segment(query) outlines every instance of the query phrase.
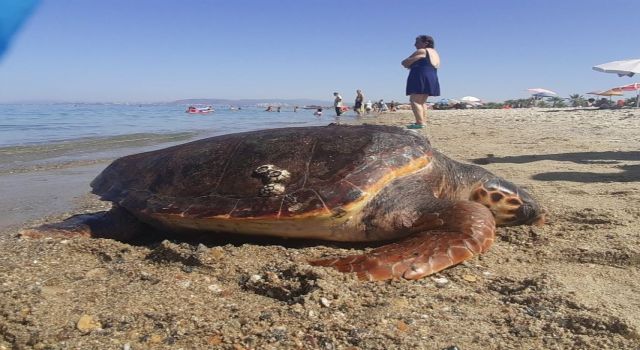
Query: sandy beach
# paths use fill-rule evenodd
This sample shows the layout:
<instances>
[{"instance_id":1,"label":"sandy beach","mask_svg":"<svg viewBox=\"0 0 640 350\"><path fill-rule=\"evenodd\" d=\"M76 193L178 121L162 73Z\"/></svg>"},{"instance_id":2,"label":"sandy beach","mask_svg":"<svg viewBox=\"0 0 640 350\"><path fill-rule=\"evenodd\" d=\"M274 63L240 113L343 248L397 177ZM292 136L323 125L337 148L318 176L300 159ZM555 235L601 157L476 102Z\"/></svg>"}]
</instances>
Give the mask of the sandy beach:
<instances>
[{"instance_id":1,"label":"sandy beach","mask_svg":"<svg viewBox=\"0 0 640 350\"><path fill-rule=\"evenodd\" d=\"M2 200L3 217L0 250L0 349L470 349L639 349L640 339L640 110L515 109L431 111L426 132L434 147L459 161L476 163L528 189L549 212L548 224L540 227L523 226L498 229L498 239L488 253L420 281L358 282L353 276L306 264L307 258L354 253L369 246L280 240L254 240L234 237L227 240L188 242L155 240L139 246L106 239L57 239L27 240L18 238L19 228L59 220L72 214L102 210L109 206L88 193L90 181L106 163L0 175L0 181L11 181L10 196ZM410 111L401 111L362 118L344 117L343 122L397 125L402 126L414 121Z\"/></svg>"}]
</instances>

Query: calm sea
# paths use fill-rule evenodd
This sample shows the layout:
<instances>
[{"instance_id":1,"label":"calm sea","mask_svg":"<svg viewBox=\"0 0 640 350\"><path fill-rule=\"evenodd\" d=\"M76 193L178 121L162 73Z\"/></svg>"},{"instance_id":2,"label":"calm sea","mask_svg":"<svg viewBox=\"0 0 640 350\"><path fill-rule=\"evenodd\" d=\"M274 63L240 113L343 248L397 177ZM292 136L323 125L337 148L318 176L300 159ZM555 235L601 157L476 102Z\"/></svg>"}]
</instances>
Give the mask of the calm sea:
<instances>
[{"instance_id":1,"label":"calm sea","mask_svg":"<svg viewBox=\"0 0 640 350\"><path fill-rule=\"evenodd\" d=\"M299 109L294 113L292 107L283 107L281 112L265 112L264 108L246 107L236 110L217 105L216 112L208 114L185 114L186 106L174 105L127 105L105 104L19 104L0 104L0 173L11 173L41 167L49 167L66 162L87 162L114 157L210 136L262 129L298 126L326 125L334 121L330 113L320 118L313 116L314 110Z\"/></svg>"}]
</instances>

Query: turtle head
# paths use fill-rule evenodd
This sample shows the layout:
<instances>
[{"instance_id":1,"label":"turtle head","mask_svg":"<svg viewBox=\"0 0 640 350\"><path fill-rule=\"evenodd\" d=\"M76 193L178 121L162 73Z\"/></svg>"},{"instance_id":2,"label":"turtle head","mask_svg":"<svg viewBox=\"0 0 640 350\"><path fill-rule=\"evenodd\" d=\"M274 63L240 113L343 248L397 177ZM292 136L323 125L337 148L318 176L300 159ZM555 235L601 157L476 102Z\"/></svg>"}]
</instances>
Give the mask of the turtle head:
<instances>
[{"instance_id":1,"label":"turtle head","mask_svg":"<svg viewBox=\"0 0 640 350\"><path fill-rule=\"evenodd\" d=\"M545 220L546 211L525 191L514 184L499 177L494 177L480 183L471 193L470 200L478 202L484 205L492 211L496 220L496 224L500 226L533 225L542 225Z\"/></svg>"}]
</instances>

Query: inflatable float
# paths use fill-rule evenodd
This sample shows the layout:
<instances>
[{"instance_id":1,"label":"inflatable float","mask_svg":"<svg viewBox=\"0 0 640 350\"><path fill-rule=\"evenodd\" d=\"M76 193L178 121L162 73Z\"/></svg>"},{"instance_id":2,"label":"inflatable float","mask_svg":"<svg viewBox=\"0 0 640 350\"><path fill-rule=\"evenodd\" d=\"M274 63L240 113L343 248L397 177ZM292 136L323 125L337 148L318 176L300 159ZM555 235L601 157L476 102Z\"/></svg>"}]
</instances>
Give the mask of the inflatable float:
<instances>
[{"instance_id":1,"label":"inflatable float","mask_svg":"<svg viewBox=\"0 0 640 350\"><path fill-rule=\"evenodd\" d=\"M191 114L205 114L210 113L215 111L212 106L203 107L199 107L189 106L185 112Z\"/></svg>"}]
</instances>

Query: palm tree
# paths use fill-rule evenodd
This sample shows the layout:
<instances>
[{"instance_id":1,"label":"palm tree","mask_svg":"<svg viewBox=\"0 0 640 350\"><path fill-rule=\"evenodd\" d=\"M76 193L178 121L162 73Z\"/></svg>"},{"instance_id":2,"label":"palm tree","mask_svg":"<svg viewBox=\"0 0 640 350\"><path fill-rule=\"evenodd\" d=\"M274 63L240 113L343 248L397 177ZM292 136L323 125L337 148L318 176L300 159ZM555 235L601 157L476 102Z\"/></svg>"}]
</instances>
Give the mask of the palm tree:
<instances>
[{"instance_id":1,"label":"palm tree","mask_svg":"<svg viewBox=\"0 0 640 350\"><path fill-rule=\"evenodd\" d=\"M531 107L531 100L529 99L517 99L513 100L509 100L505 101L505 103L510 105L514 108L526 108Z\"/></svg>"},{"instance_id":2,"label":"palm tree","mask_svg":"<svg viewBox=\"0 0 640 350\"><path fill-rule=\"evenodd\" d=\"M564 102L564 98L558 97L559 96L554 96L549 98L549 102L553 103L552 104L552 107L563 107L565 106Z\"/></svg>"},{"instance_id":3,"label":"palm tree","mask_svg":"<svg viewBox=\"0 0 640 350\"><path fill-rule=\"evenodd\" d=\"M584 97L582 95L578 94L571 94L569 98L571 102L572 107L580 107L584 106L586 101Z\"/></svg>"},{"instance_id":4,"label":"palm tree","mask_svg":"<svg viewBox=\"0 0 640 350\"><path fill-rule=\"evenodd\" d=\"M509 100L505 100L503 103L503 105L509 105L514 108L518 108L519 106L518 107L517 102L519 101L511 99Z\"/></svg>"},{"instance_id":5,"label":"palm tree","mask_svg":"<svg viewBox=\"0 0 640 350\"><path fill-rule=\"evenodd\" d=\"M482 109L501 109L504 105L504 103L492 102L488 102L479 107Z\"/></svg>"}]
</instances>

